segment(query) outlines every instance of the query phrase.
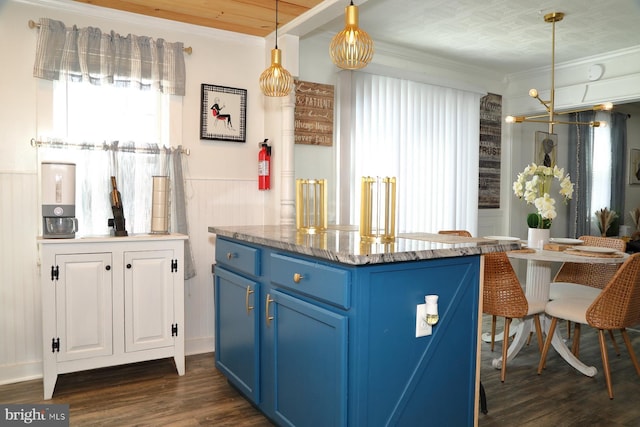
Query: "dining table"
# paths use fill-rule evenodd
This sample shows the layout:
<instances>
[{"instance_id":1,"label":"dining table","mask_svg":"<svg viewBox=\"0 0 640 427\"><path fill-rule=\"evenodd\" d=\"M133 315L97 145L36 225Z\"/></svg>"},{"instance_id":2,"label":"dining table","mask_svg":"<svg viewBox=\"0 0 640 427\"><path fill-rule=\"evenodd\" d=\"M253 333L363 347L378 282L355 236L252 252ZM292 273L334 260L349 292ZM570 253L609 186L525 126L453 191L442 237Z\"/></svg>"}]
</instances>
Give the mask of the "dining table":
<instances>
[{"instance_id":1,"label":"dining table","mask_svg":"<svg viewBox=\"0 0 640 427\"><path fill-rule=\"evenodd\" d=\"M576 246L569 249L563 250L535 249L530 248L508 251L507 254L510 259L521 259L527 261L525 289L525 294L529 299L548 300L551 280L552 264L557 263L571 262L576 263L596 263L621 264L629 255L625 253L590 250L581 250L580 246ZM598 372L594 366L587 366L572 353L556 328L552 340L552 346L564 360L577 370L586 376L593 377ZM529 316L518 324L514 338L508 348L507 359L510 360L514 358L528 340L530 333L535 330L533 323L533 317ZM546 316L541 316L541 321L544 332L548 334L550 319ZM492 360L492 366L497 369L501 369L502 357Z\"/></svg>"}]
</instances>

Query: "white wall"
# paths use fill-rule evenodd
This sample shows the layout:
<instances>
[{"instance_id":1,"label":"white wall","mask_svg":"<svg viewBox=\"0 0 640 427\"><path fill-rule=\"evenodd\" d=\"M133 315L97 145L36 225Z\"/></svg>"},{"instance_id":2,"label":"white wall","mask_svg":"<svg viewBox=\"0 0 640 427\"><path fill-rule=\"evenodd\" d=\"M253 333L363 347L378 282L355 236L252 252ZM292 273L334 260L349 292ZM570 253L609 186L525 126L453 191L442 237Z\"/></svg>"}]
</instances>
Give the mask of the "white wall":
<instances>
[{"instance_id":1,"label":"white wall","mask_svg":"<svg viewBox=\"0 0 640 427\"><path fill-rule=\"evenodd\" d=\"M67 25L92 26L122 34L130 33L181 42L193 48L193 54L185 56L187 76L185 97L181 99L183 115L172 120L171 127L178 130L172 145L182 145L191 151L185 173L188 202L187 212L190 223L190 238L196 259L197 276L185 283L185 326L187 353L213 351L214 331L213 289L211 267L214 252L213 237L206 229L211 225L259 224L265 222L265 204L277 204L278 194L257 191L257 145L265 136L265 101L259 90L258 78L265 66L265 41L260 38L193 26L90 6L66 0L20 1L0 0L0 45L5 59L0 70L0 226L0 269L3 273L0 286L0 383L41 376L41 331L39 270L36 240L41 219L38 202L38 168L35 149L30 146L30 140L47 132L51 112L46 96L50 83L31 77L38 30L28 28L27 21L47 17L60 20ZM200 88L203 83L247 89L247 143L199 140ZM278 186L278 177L274 176L274 185Z\"/></svg>"}]
</instances>

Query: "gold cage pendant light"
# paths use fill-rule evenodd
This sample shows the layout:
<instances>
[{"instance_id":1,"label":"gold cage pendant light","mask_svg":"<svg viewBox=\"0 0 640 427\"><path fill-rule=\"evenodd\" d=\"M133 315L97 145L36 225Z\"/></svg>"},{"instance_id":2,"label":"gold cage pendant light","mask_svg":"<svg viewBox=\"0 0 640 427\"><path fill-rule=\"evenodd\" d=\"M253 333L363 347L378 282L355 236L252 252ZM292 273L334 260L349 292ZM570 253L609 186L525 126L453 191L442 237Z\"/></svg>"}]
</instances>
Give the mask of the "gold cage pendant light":
<instances>
[{"instance_id":1,"label":"gold cage pendant light","mask_svg":"<svg viewBox=\"0 0 640 427\"><path fill-rule=\"evenodd\" d=\"M275 35L275 48L271 50L271 65L261 73L259 80L259 83L262 91L265 96L274 97L281 97L289 95L292 89L293 83L293 79L290 73L281 65L282 55L281 50L277 47L278 34L277 36L278 22L278 1L276 0L276 12Z\"/></svg>"},{"instance_id":2,"label":"gold cage pendant light","mask_svg":"<svg viewBox=\"0 0 640 427\"><path fill-rule=\"evenodd\" d=\"M330 46L330 55L333 62L340 68L353 70L362 68L369 64L372 59L374 52L374 48L373 41L365 31L358 27L358 7L353 4L353 0L351 1L350 5L345 8L345 28L333 37Z\"/></svg>"}]
</instances>

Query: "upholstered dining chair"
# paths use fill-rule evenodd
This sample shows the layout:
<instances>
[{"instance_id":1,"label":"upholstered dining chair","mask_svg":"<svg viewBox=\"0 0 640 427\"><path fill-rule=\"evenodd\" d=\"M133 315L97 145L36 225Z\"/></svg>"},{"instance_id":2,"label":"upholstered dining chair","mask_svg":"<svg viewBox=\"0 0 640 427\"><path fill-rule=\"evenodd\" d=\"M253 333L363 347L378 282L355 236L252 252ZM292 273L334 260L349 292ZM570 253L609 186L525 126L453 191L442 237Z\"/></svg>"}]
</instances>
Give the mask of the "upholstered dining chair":
<instances>
[{"instance_id":1,"label":"upholstered dining chair","mask_svg":"<svg viewBox=\"0 0 640 427\"><path fill-rule=\"evenodd\" d=\"M505 382L506 374L507 352L509 344L509 328L513 318L524 318L533 314L538 342L538 346L541 351L543 344L539 314L544 312L546 301L538 301L527 298L523 290L515 272L505 252L484 253L483 309L483 313L492 315L492 329L491 334L492 340L491 344L493 349L495 331L496 317L505 317L502 346L501 382Z\"/></svg>"},{"instance_id":2,"label":"upholstered dining chair","mask_svg":"<svg viewBox=\"0 0 640 427\"><path fill-rule=\"evenodd\" d=\"M558 319L564 319L583 324L587 324L592 327L598 329L598 334L603 367L609 398L613 400L613 392L604 331L620 330L631 359L638 374L640 377L640 367L625 328L640 324L640 253L635 253L626 260L598 296L593 301L585 298L561 298L547 302L545 310L551 319L548 335L545 341L538 369L538 375L544 369L548 352Z\"/></svg>"},{"instance_id":3,"label":"upholstered dining chair","mask_svg":"<svg viewBox=\"0 0 640 427\"><path fill-rule=\"evenodd\" d=\"M553 300L561 298L586 298L592 300L596 298L622 264L580 263L565 262L559 269L550 286L549 299ZM614 249L620 252L625 252L626 244L622 239L586 235L578 238L583 241L585 246L593 246ZM579 340L574 338L573 351L577 357L579 350ZM618 355L619 350L611 330L610 336ZM571 321L567 325L568 338L571 338ZM579 337L579 323L576 332Z\"/></svg>"}]
</instances>

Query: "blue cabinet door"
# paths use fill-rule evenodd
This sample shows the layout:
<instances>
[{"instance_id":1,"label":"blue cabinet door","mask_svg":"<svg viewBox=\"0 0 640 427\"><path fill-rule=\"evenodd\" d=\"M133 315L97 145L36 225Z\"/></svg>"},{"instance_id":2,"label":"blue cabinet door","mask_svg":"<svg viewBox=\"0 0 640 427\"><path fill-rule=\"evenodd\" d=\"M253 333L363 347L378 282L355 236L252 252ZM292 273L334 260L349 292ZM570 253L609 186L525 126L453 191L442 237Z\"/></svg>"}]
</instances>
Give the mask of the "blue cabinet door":
<instances>
[{"instance_id":1,"label":"blue cabinet door","mask_svg":"<svg viewBox=\"0 0 640 427\"><path fill-rule=\"evenodd\" d=\"M273 289L271 296L273 300L273 319L270 325L273 329L274 369L274 417L276 422L281 425L332 427L346 426L347 416L347 333L348 321L346 316L335 313Z\"/></svg>"},{"instance_id":2,"label":"blue cabinet door","mask_svg":"<svg viewBox=\"0 0 640 427\"><path fill-rule=\"evenodd\" d=\"M216 367L222 371L229 380L233 384L256 404L260 402L259 371L259 305L259 283L253 281L231 272L221 267L217 267L215 273L215 319L216 323L215 348Z\"/></svg>"}]
</instances>

